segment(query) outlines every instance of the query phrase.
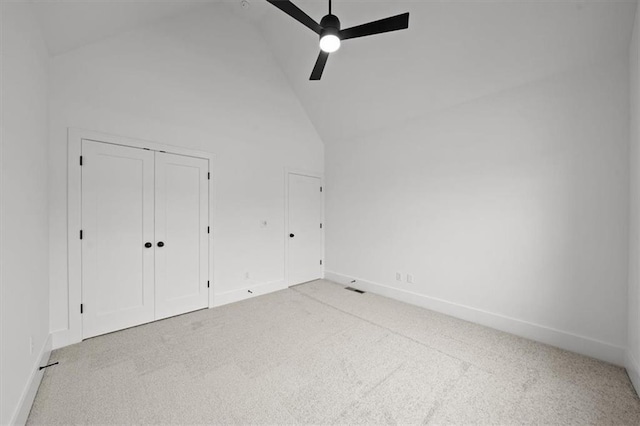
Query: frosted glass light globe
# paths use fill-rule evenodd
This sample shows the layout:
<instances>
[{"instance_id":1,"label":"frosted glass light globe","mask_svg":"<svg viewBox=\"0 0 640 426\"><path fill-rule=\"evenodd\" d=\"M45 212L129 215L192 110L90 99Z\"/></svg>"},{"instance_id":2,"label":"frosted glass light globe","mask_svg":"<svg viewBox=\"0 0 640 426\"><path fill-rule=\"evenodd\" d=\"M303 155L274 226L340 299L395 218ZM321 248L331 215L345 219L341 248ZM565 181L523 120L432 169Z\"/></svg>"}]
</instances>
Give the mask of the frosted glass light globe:
<instances>
[{"instance_id":1,"label":"frosted glass light globe","mask_svg":"<svg viewBox=\"0 0 640 426\"><path fill-rule=\"evenodd\" d=\"M335 35L331 34L327 34L320 39L320 49L325 52L330 53L337 51L340 47L341 42L339 37Z\"/></svg>"}]
</instances>

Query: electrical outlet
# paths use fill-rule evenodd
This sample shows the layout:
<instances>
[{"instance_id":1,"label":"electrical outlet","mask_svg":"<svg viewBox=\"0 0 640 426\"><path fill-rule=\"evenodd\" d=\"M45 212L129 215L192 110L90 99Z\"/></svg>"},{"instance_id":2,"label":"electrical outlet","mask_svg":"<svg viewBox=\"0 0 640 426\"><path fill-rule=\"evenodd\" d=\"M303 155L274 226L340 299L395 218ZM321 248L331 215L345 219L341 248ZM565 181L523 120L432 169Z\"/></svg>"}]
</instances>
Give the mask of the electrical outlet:
<instances>
[{"instance_id":1,"label":"electrical outlet","mask_svg":"<svg viewBox=\"0 0 640 426\"><path fill-rule=\"evenodd\" d=\"M398 281L402 281L402 274L400 272L396 272L396 280Z\"/></svg>"},{"instance_id":2,"label":"electrical outlet","mask_svg":"<svg viewBox=\"0 0 640 426\"><path fill-rule=\"evenodd\" d=\"M412 274L407 274L407 283L412 284L414 282L414 278Z\"/></svg>"}]
</instances>

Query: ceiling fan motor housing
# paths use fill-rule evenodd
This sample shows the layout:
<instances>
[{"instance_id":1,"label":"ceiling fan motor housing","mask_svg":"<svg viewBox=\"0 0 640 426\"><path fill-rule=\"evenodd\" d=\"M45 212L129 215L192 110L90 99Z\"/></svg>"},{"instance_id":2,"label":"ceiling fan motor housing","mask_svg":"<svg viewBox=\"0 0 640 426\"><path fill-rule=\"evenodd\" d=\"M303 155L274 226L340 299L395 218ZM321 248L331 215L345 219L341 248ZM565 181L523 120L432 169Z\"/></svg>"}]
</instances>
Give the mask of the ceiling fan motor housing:
<instances>
[{"instance_id":1,"label":"ceiling fan motor housing","mask_svg":"<svg viewBox=\"0 0 640 426\"><path fill-rule=\"evenodd\" d=\"M327 35L334 35L339 37L339 34L341 26L340 22L337 16L333 15L334 14L330 14L323 17L320 23L322 29L320 33L320 39Z\"/></svg>"}]
</instances>

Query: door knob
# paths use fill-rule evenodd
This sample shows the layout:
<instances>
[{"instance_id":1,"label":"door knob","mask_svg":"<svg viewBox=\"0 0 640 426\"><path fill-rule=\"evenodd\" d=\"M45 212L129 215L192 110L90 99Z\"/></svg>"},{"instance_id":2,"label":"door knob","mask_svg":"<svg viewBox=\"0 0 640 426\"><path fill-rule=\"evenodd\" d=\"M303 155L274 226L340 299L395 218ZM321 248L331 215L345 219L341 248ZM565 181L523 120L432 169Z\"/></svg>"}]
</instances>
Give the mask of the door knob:
<instances>
[{"instance_id":1,"label":"door knob","mask_svg":"<svg viewBox=\"0 0 640 426\"><path fill-rule=\"evenodd\" d=\"M292 233L289 235L291 239L292 238L296 236Z\"/></svg>"},{"instance_id":2,"label":"door knob","mask_svg":"<svg viewBox=\"0 0 640 426\"><path fill-rule=\"evenodd\" d=\"M161 241L157 243L158 248L159 247L163 247L164 246L164 242Z\"/></svg>"},{"instance_id":3,"label":"door knob","mask_svg":"<svg viewBox=\"0 0 640 426\"><path fill-rule=\"evenodd\" d=\"M148 242L146 244L145 242L145 246L146 248L150 248L152 247L152 243Z\"/></svg>"}]
</instances>

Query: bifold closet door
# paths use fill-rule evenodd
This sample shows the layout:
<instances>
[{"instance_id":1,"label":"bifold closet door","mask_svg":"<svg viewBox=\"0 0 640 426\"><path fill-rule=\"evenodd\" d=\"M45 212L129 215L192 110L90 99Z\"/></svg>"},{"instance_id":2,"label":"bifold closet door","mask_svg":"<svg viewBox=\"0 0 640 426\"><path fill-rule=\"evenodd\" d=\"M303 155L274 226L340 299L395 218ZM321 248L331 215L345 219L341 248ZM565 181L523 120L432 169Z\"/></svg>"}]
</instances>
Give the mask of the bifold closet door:
<instances>
[{"instance_id":1,"label":"bifold closet door","mask_svg":"<svg viewBox=\"0 0 640 426\"><path fill-rule=\"evenodd\" d=\"M84 140L82 144L82 268L83 339L141 324L154 320L154 249L150 245L154 240L154 152L145 150Z\"/></svg>"},{"instance_id":2,"label":"bifold closet door","mask_svg":"<svg viewBox=\"0 0 640 426\"><path fill-rule=\"evenodd\" d=\"M199 158L155 152L155 238L155 280L156 320L208 307L208 160Z\"/></svg>"}]
</instances>

